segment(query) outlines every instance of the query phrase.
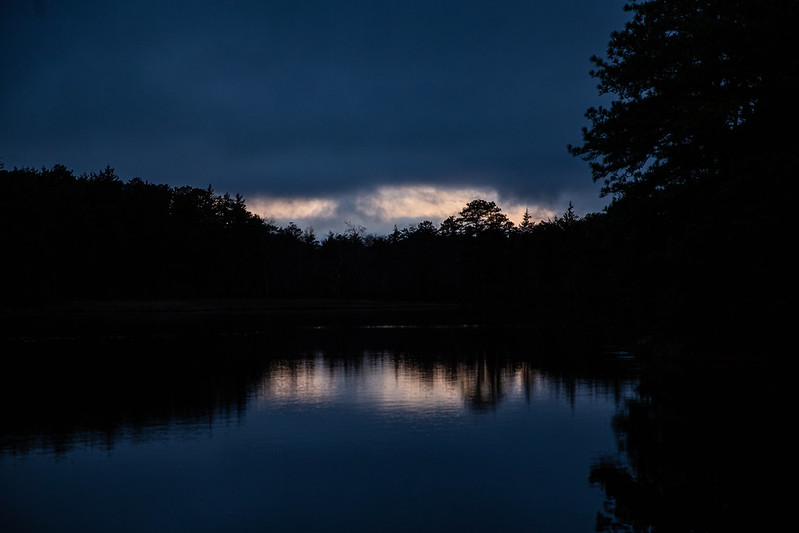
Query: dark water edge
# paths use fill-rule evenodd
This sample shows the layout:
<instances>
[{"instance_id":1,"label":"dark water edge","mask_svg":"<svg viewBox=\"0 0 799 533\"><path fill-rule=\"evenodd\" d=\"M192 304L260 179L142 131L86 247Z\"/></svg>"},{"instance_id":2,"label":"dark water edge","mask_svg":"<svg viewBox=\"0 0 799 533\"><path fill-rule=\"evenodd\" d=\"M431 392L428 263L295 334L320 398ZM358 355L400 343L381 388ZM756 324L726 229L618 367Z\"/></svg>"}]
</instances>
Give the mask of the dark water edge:
<instances>
[{"instance_id":1,"label":"dark water edge","mask_svg":"<svg viewBox=\"0 0 799 533\"><path fill-rule=\"evenodd\" d=\"M616 382L629 377L618 373L617 363L629 370L628 348L601 342L593 330L581 332L527 322L526 318L487 310L440 305L391 304L357 301L269 302L211 301L183 302L76 304L7 315L0 336L4 369L0 377L0 398L4 413L4 448L19 453L42 448L59 453L69 449L76 435L109 445L132 429L178 421L195 422L244 413L250 391L275 359L301 359L322 349L328 358L355 362L365 353L389 353L412 358L416 366L440 364L453 367L465 361L488 365L488 372L500 372L508 365L531 362L561 377L566 387L574 386L574 380L583 376ZM491 408L491 400L477 399L474 406ZM487 391L489 399L498 391Z\"/></svg>"},{"instance_id":2,"label":"dark water edge","mask_svg":"<svg viewBox=\"0 0 799 533\"><path fill-rule=\"evenodd\" d=\"M36 519L38 496L70 525L96 530L98 524L81 516L89 506L51 485L59 479L92 500L106 500L102 489L135 495L133 500L109 498L122 516L138 516L142 509L161 526L175 513L182 522L167 531L218 530L343 531L456 531L470 524L519 524L523 516L536 516L541 524L590 524L600 496L586 481L593 441L581 438L580 453L556 454L562 462L537 464L551 453L557 433L578 431L566 401L555 402L566 417L543 435L535 420L549 420L549 407L534 409L519 403L518 378L533 396L541 379L561 398L584 399L586 387L601 397L629 390L629 375L618 373L629 361L619 358L617 368L600 364L592 374L569 364L544 370L544 361L565 349L505 323L479 324L448 308L383 308L352 306L298 312L246 310L51 313L47 323L28 322L3 336L5 362L0 395L0 492L9 497L0 506L0 519L6 527L41 528L46 519ZM283 405L279 396L258 399L286 380L303 380L309 369L333 383L359 384L375 365L412 378L423 389L441 377L456 388L455 406L434 399L421 408L365 406L327 399L320 403ZM199 508L199 500L151 486L175 486L195 477L212 480L202 490L214 496ZM587 412L602 412L600 420L587 419L589 430L603 434L601 450L612 445L608 408L588 407ZM550 486L559 488L563 512L548 511L535 493L545 496ZM230 517L225 492L237 494L236 506L248 509ZM165 457L162 478L152 473L153 462L149 452ZM517 508L514 513L489 511L470 516L476 506ZM189 465L172 450L183 448L198 461ZM114 522L104 507L96 510L98 519ZM202 524L195 511L225 528ZM117 523L124 531L138 531L133 525ZM281 438L288 438L291 449L280 448ZM117 472L121 481L113 481L105 471ZM296 514L291 508L319 510ZM223 489L234 478L237 485ZM251 483L249 472L259 473Z\"/></svg>"},{"instance_id":3,"label":"dark water edge","mask_svg":"<svg viewBox=\"0 0 799 533\"><path fill-rule=\"evenodd\" d=\"M598 320L591 325L574 323L557 316L533 316L523 307L499 301L494 305L484 304L474 305L428 302L304 299L210 299L205 300L111 301L70 302L29 307L0 308L0 339L24 337L39 338L76 332L93 336L123 332L128 334L137 329L143 333L179 330L184 326L190 329L205 321L219 332L238 330L266 329L276 326L383 326L489 326L535 327L543 331L568 327L608 329L608 325Z\"/></svg>"},{"instance_id":4,"label":"dark water edge","mask_svg":"<svg viewBox=\"0 0 799 533\"><path fill-rule=\"evenodd\" d=\"M688 326L681 322L657 322L644 325L599 313L587 318L583 314L543 313L532 311L524 305L497 298L495 303L464 304L392 300L227 298L223 299L78 301L34 305L0 306L0 342L51 338L191 334L199 329L216 333L254 332L296 327L406 326L411 327L436 326L466 326L534 332L536 336L599 345L617 345L626 350L635 350L639 357L672 358L687 360L722 359L779 365L787 362L784 349L791 341L791 327L786 319L779 323L764 323L755 312L747 319L725 327L713 320L693 322Z\"/></svg>"},{"instance_id":5,"label":"dark water edge","mask_svg":"<svg viewBox=\"0 0 799 533\"><path fill-rule=\"evenodd\" d=\"M301 361L324 346L326 357L355 370L363 353L391 353L393 360L410 362L423 373L438 364L454 370L460 365L484 369L486 386L466 395L471 409L491 411L504 401L498 378L505 370L527 364L555 379L567 391L585 380L613 389L633 376L641 381L637 395L622 404L613 422L619 449L599 458L586 474L586 482L601 487L606 497L605 507L597 510L597 531L729 531L745 525L752 530L772 530L789 507L781 484L794 453L790 448L790 375L772 361L785 359L768 353L730 356L705 349L692 353L684 340L650 350L647 341L598 327L531 320L530 316L494 309L364 302L210 302L90 304L4 313L0 339L3 356L0 401L3 424L0 449L13 457L44 453L62 455L84 445L112 450L119 442L150 440L166 429L194 432L234 422L245 416L252 391L276 359Z\"/></svg>"}]
</instances>

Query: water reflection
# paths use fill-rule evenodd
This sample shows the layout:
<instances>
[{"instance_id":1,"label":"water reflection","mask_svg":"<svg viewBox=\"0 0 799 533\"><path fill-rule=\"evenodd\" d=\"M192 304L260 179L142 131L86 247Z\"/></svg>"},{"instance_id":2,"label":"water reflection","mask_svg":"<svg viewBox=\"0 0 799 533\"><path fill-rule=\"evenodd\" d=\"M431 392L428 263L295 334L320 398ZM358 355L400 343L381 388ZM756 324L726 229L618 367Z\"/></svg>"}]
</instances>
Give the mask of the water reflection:
<instances>
[{"instance_id":1,"label":"water reflection","mask_svg":"<svg viewBox=\"0 0 799 533\"><path fill-rule=\"evenodd\" d=\"M788 506L784 490L777 482L794 452L783 449L788 441L785 412L788 389L777 386L778 373L762 364L739 365L732 362L718 361L711 364L704 363L651 365L642 377L639 393L627 400L613 422L618 438L618 455L604 455L591 466L590 481L603 488L607 500L597 518L596 531L774 531L782 528Z\"/></svg>"},{"instance_id":2,"label":"water reflection","mask_svg":"<svg viewBox=\"0 0 799 533\"><path fill-rule=\"evenodd\" d=\"M538 336L529 330L470 327L322 327L266 328L254 318L245 327L231 319L224 329L188 327L172 331L0 341L5 364L0 379L0 517L40 524L29 530L56 530L66 521L79 530L122 531L115 508L142 519L125 527L132 532L170 523L179 514L184 531L204 530L210 520L221 530L289 529L300 520L306 527L332 531L519 530L532 524L551 531L683 531L770 530L781 506L774 472L783 472L790 454L780 452L780 444L789 442L781 401L790 389L775 386L769 374L735 366L681 369L644 365L612 349L608 358L585 344ZM111 505L93 507L85 502L108 502L107 489L118 495ZM384 517L398 515L403 520L387 525Z\"/></svg>"},{"instance_id":3,"label":"water reflection","mask_svg":"<svg viewBox=\"0 0 799 533\"><path fill-rule=\"evenodd\" d=\"M324 352L318 351L307 358L279 360L271 362L260 381L256 395L256 406L273 406L282 402L309 404L350 401L369 405L377 409L425 412L432 411L454 411L464 407L478 411L495 409L506 397L521 398L528 402L538 395L561 394L571 401L579 387L596 389L617 394L624 393L619 383L591 378L566 377L523 360L509 360L487 355L453 359L422 359L385 352L377 353L367 352L360 356L343 359L326 357Z\"/></svg>"},{"instance_id":4,"label":"water reflection","mask_svg":"<svg viewBox=\"0 0 799 533\"><path fill-rule=\"evenodd\" d=\"M419 328L303 327L299 328L209 331L204 329L182 334L113 335L6 343L7 366L0 378L0 523L31 531L348 531L416 531L523 530L532 524L546 531L590 531L602 499L601 491L588 485L587 475L592 459L614 445L610 417L632 390L634 370L629 361L601 360L591 353L544 342L529 332L478 328Z\"/></svg>"},{"instance_id":5,"label":"water reflection","mask_svg":"<svg viewBox=\"0 0 799 533\"><path fill-rule=\"evenodd\" d=\"M112 449L119 439L139 442L166 436L175 432L205 431L220 423L233 423L242 417L247 405L247 390L251 385L257 365L247 357L226 358L218 343L207 343L208 339L142 338L60 339L23 343L10 347L0 390L0 413L4 419L0 435L0 453L26 454L36 450L64 454L79 444Z\"/></svg>"},{"instance_id":6,"label":"water reflection","mask_svg":"<svg viewBox=\"0 0 799 533\"><path fill-rule=\"evenodd\" d=\"M77 445L112 449L118 440L144 441L183 432L209 432L216 426L240 423L248 409L276 408L286 404L325 404L336 403L368 405L370 409L395 412L455 414L464 409L475 412L492 411L509 398L529 402L540 396L556 395L572 402L579 388L596 389L621 399L629 383L619 369L605 365L592 369L582 366L578 372L559 358L557 364L532 354L529 336L511 341L508 336L470 328L308 328L283 331L280 335L259 332L187 335L116 336L99 338L60 338L5 346L12 349L0 396L4 425L0 435L0 453L26 454L36 450L64 454Z\"/></svg>"},{"instance_id":7,"label":"water reflection","mask_svg":"<svg viewBox=\"0 0 799 533\"><path fill-rule=\"evenodd\" d=\"M295 403L325 403L333 401L355 401L367 403L381 409L423 410L428 409L446 410L461 406L462 400L455 381L445 368L439 366L430 372L423 372L418 365L397 359L386 353L378 354L368 353L359 358L343 359L325 358L324 352L318 351L307 359L278 361L272 364L261 381L257 394L257 406L274 405L280 402Z\"/></svg>"}]
</instances>

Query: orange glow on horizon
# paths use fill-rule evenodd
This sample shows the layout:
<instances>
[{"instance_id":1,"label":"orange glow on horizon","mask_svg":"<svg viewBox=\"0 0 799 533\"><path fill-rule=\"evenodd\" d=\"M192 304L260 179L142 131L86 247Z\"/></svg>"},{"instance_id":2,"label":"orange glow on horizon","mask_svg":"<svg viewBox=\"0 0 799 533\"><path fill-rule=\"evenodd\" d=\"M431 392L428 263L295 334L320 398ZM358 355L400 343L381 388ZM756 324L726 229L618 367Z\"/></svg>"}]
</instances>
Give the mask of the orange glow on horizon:
<instances>
[{"instance_id":1,"label":"orange glow on horizon","mask_svg":"<svg viewBox=\"0 0 799 533\"><path fill-rule=\"evenodd\" d=\"M451 188L428 185L405 185L401 186L385 186L348 196L289 198L260 196L248 201L248 209L266 219L271 219L281 223L295 222L301 225L314 221L342 222L353 218L370 229L374 226L388 227L392 224L403 224L427 220L437 223L452 215L457 215L468 202L477 199L494 201L515 224L521 223L525 209L529 210L533 222L554 218L558 214L553 209L537 205L528 205L517 202L501 202L497 191L489 188Z\"/></svg>"}]
</instances>

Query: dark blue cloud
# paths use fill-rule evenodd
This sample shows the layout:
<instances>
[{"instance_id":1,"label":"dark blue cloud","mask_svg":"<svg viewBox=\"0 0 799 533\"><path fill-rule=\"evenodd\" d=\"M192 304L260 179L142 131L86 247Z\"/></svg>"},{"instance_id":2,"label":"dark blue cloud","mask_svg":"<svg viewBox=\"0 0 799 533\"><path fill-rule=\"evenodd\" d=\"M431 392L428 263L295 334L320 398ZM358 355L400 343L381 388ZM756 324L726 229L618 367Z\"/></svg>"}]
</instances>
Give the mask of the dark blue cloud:
<instances>
[{"instance_id":1,"label":"dark blue cloud","mask_svg":"<svg viewBox=\"0 0 799 533\"><path fill-rule=\"evenodd\" d=\"M568 156L565 144L579 142L584 110L598 101L587 58L604 51L610 32L624 24L623 1L430 1L184 2L41 2L4 6L0 24L0 159L8 166L49 166L60 162L80 173L113 165L124 178L136 176L177 185L214 186L215 190L251 194L314 195L345 192L374 184L418 182L491 186L515 198L551 200L570 190L597 193L585 164Z\"/></svg>"}]
</instances>

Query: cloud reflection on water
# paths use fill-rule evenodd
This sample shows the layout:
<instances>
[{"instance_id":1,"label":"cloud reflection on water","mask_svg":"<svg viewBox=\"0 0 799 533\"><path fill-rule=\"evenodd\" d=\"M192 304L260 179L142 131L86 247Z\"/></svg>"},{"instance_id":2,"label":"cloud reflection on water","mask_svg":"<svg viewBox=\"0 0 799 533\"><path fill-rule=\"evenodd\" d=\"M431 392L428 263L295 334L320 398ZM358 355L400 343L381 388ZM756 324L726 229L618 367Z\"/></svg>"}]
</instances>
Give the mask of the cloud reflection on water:
<instances>
[{"instance_id":1,"label":"cloud reflection on water","mask_svg":"<svg viewBox=\"0 0 799 533\"><path fill-rule=\"evenodd\" d=\"M322 352L317 352L308 359L276 361L263 377L256 391L256 407L269 408L275 405L298 404L357 403L379 411L447 412L454 413L466 407L487 408L495 406L504 399L530 399L532 390L539 394L548 393L550 388L546 378L540 371L525 364L498 364L486 358L463 361L431 361L426 364L385 353L365 353L360 360L326 359Z\"/></svg>"}]
</instances>

